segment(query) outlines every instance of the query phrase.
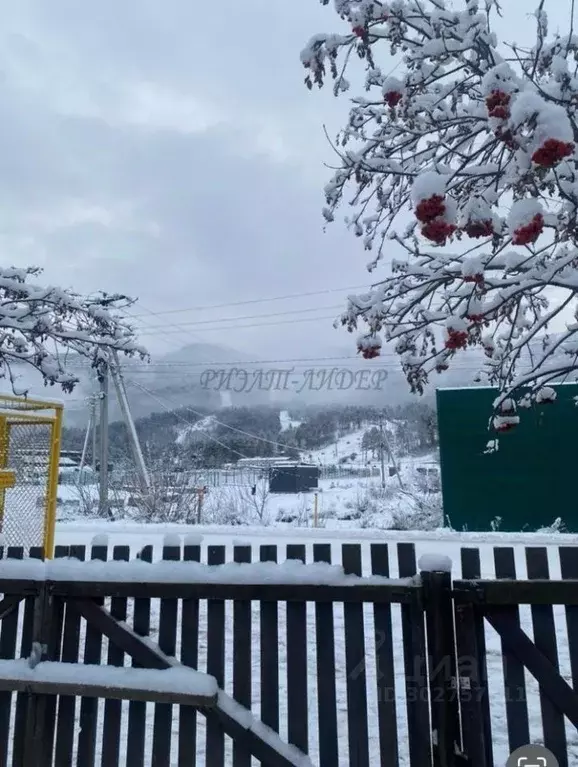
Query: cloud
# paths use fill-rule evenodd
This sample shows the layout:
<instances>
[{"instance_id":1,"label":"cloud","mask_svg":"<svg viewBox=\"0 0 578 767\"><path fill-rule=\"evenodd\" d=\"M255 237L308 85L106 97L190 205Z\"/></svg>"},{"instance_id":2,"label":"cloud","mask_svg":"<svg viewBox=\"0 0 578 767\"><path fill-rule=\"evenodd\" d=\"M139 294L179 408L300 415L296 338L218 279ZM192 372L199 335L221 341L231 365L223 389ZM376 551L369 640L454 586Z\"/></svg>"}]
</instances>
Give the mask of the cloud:
<instances>
[{"instance_id":1,"label":"cloud","mask_svg":"<svg viewBox=\"0 0 578 767\"><path fill-rule=\"evenodd\" d=\"M338 223L322 233L322 189L331 172L322 165L332 157L321 128L325 122L335 135L347 111L347 99L334 99L330 88L308 93L298 53L310 35L322 30L338 30L340 23L334 11L312 0L299 3L252 0L242 3L135 0L79 3L74 0L8 0L3 4L0 55L0 251L3 263L42 264L48 281L84 290L117 290L138 296L153 311L236 301L366 283L366 253ZM288 320L222 332L190 322L337 304L345 299L344 294L263 305L147 318L139 324L167 326L143 337L154 349L171 348L197 338L271 356L319 354L325 346L352 343L345 333L334 331L328 318L315 323ZM320 318L339 313L320 309Z\"/></svg>"}]
</instances>

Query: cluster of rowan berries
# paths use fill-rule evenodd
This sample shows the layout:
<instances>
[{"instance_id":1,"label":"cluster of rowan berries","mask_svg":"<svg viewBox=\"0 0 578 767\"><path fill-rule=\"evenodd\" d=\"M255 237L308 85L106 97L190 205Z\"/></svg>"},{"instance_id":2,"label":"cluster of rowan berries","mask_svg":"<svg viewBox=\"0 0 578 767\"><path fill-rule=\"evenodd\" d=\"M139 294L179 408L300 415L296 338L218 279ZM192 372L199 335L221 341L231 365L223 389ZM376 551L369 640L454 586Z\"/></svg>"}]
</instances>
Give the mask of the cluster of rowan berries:
<instances>
[{"instance_id":1,"label":"cluster of rowan berries","mask_svg":"<svg viewBox=\"0 0 578 767\"><path fill-rule=\"evenodd\" d=\"M424 237L437 244L441 245L445 244L446 240L456 231L457 227L453 224L447 223L442 217L426 223L422 228L421 232Z\"/></svg>"},{"instance_id":2,"label":"cluster of rowan berries","mask_svg":"<svg viewBox=\"0 0 578 767\"><path fill-rule=\"evenodd\" d=\"M484 280L484 274L480 273L465 275L463 277L464 282L471 283L479 284L483 284Z\"/></svg>"},{"instance_id":3,"label":"cluster of rowan berries","mask_svg":"<svg viewBox=\"0 0 578 767\"><path fill-rule=\"evenodd\" d=\"M555 139L547 139L540 148L535 151L532 157L533 162L545 168L551 168L567 157L571 156L574 151L574 144L570 142L568 143Z\"/></svg>"},{"instance_id":4,"label":"cluster of rowan berries","mask_svg":"<svg viewBox=\"0 0 578 767\"><path fill-rule=\"evenodd\" d=\"M387 104L392 108L398 105L402 98L402 93L396 90L392 90L384 93L384 99Z\"/></svg>"},{"instance_id":5,"label":"cluster of rowan berries","mask_svg":"<svg viewBox=\"0 0 578 767\"><path fill-rule=\"evenodd\" d=\"M501 433L505 432L510 431L515 428L518 423L516 419L511 419L495 418L494 421L494 430Z\"/></svg>"},{"instance_id":6,"label":"cluster of rowan berries","mask_svg":"<svg viewBox=\"0 0 578 767\"><path fill-rule=\"evenodd\" d=\"M372 359L376 358L380 356L381 348L378 344L371 345L367 344L358 344L358 351L364 359Z\"/></svg>"},{"instance_id":7,"label":"cluster of rowan berries","mask_svg":"<svg viewBox=\"0 0 578 767\"><path fill-rule=\"evenodd\" d=\"M416 218L422 223L428 223L439 217L444 215L446 208L443 195L434 195L429 198L421 200L417 206L415 212Z\"/></svg>"},{"instance_id":8,"label":"cluster of rowan berries","mask_svg":"<svg viewBox=\"0 0 578 767\"><path fill-rule=\"evenodd\" d=\"M451 329L448 330L448 335L445 342L445 348L452 350L463 349L467 347L468 337L467 331Z\"/></svg>"},{"instance_id":9,"label":"cluster of rowan berries","mask_svg":"<svg viewBox=\"0 0 578 767\"><path fill-rule=\"evenodd\" d=\"M493 223L491 219L480 221L469 221L466 225L465 230L469 237L474 238L489 237L493 235L494 233Z\"/></svg>"},{"instance_id":10,"label":"cluster of rowan berries","mask_svg":"<svg viewBox=\"0 0 578 767\"><path fill-rule=\"evenodd\" d=\"M529 223L516 229L513 234L512 243L515 245L527 245L535 242L543 231L544 225L544 219L542 214L538 212Z\"/></svg>"},{"instance_id":11,"label":"cluster of rowan berries","mask_svg":"<svg viewBox=\"0 0 578 767\"><path fill-rule=\"evenodd\" d=\"M507 93L500 90L493 90L486 99L486 105L490 117L507 120L510 115L509 104L510 106L511 96Z\"/></svg>"}]
</instances>

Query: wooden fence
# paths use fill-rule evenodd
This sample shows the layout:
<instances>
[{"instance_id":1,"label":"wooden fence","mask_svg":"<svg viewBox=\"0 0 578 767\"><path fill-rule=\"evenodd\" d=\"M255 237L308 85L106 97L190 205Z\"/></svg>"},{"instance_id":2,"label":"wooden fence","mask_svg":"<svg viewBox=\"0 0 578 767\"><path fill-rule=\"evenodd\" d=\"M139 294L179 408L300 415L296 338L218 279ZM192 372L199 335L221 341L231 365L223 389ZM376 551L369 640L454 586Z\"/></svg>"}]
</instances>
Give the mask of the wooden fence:
<instances>
[{"instance_id":1,"label":"wooden fence","mask_svg":"<svg viewBox=\"0 0 578 767\"><path fill-rule=\"evenodd\" d=\"M516 580L515 551L510 546L493 549L496 580L481 579L480 551L469 547L461 550L461 579L452 581L448 572L417 573L415 546L403 542L396 546L395 580L389 578L393 548L382 542L368 547L373 578L365 574L354 584L342 582L268 576L255 583L244 577L171 579L148 576L98 580L87 563L72 579L50 565L45 578L0 565L0 765L157 766L250 767L254 764L374 767L494 767L519 745L541 741L555 753L561 767L578 763L576 730L578 722L578 664L578 548L560 547L561 580L550 580L548 549L530 546L525 552L527 578ZM258 561L307 560L330 564L334 547L327 544L258 547ZM221 546L164 546L163 560L197 562L224 565L228 550ZM362 575L362 547L345 543L338 558L346 574ZM127 561L128 547L93 546L88 555L94 560ZM254 548L236 545L231 551L234 563L250 563ZM56 556L85 559L85 547L59 547ZM172 669L175 685L157 684L160 669ZM530 605L532 641L518 606ZM190 689L185 685L193 668L201 672ZM9 559L23 559L22 549L4 552ZM153 551L147 546L139 557L151 562ZM527 672L539 681L534 697ZM101 665L106 676L88 672Z\"/></svg>"}]
</instances>

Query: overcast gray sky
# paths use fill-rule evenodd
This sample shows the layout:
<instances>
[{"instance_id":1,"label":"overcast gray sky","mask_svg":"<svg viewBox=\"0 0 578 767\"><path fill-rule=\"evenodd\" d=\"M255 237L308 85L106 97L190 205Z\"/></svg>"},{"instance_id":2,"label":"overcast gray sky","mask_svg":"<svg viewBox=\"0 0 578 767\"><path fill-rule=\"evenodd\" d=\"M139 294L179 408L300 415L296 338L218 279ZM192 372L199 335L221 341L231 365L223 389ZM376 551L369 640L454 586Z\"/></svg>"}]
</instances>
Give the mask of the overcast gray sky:
<instances>
[{"instance_id":1,"label":"overcast gray sky","mask_svg":"<svg viewBox=\"0 0 578 767\"><path fill-rule=\"evenodd\" d=\"M68 0L7 0L2 4L0 84L0 245L3 264L43 265L46 281L86 290L122 291L140 298L148 327L142 338L154 351L171 350L188 342L226 343L243 351L283 357L346 346L350 342L345 332L332 330L331 321L302 322L309 314L272 317L270 328L251 316L321 306L317 316L335 315L346 293L153 317L146 313L365 284L367 255L355 238L337 223L322 233L322 188L331 173L321 164L332 157L321 128L325 121L334 135L346 115L347 99L334 100L330 90L307 92L298 55L310 34L341 29L332 6L324 7L316 0L255 0L197 3L186 0L101 0L92 4ZM523 0L510 0L508 24L523 38L529 7ZM215 318L248 317L231 330L213 331ZM561 15L562 0L554 0L549 13ZM174 326L208 320L205 325Z\"/></svg>"}]
</instances>

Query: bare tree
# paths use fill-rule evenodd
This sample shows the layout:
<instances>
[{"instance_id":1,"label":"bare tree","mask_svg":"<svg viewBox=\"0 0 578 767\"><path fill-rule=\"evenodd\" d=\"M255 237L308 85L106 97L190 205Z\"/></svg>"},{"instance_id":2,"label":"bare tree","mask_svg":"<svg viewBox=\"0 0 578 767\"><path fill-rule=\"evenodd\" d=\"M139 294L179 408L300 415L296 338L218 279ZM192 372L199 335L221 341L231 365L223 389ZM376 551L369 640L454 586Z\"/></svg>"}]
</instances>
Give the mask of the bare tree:
<instances>
[{"instance_id":1,"label":"bare tree","mask_svg":"<svg viewBox=\"0 0 578 767\"><path fill-rule=\"evenodd\" d=\"M260 481L255 483L252 487L246 486L240 486L236 488L237 493L237 498L241 507L244 511L249 521L256 520L261 524L268 524L270 520L268 515L269 509L269 501L270 497L268 481Z\"/></svg>"}]
</instances>

